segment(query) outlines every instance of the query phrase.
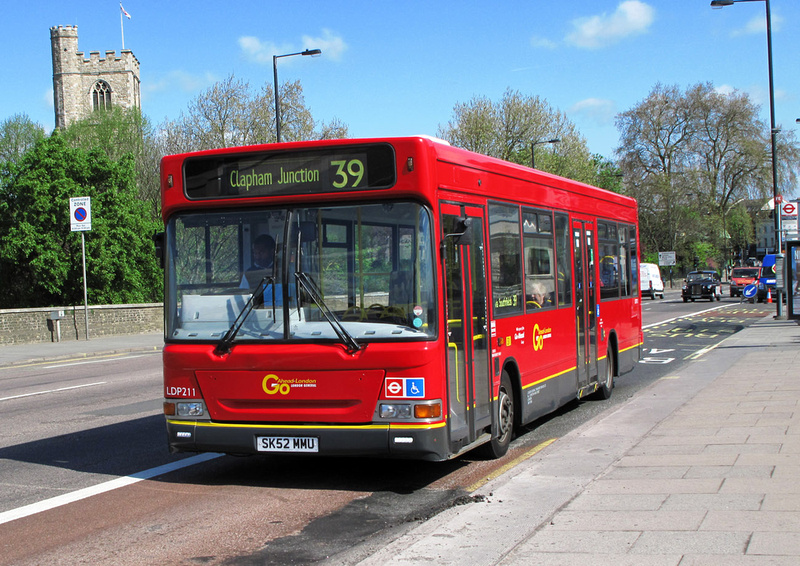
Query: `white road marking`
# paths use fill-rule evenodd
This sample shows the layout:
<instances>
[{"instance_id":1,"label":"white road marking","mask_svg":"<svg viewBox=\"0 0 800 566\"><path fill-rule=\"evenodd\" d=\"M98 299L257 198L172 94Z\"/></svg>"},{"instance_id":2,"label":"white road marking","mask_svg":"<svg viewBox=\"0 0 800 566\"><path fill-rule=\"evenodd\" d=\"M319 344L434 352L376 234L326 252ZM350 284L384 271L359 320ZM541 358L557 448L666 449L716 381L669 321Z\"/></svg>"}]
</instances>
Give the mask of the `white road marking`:
<instances>
[{"instance_id":1,"label":"white road marking","mask_svg":"<svg viewBox=\"0 0 800 566\"><path fill-rule=\"evenodd\" d=\"M682 315L658 322L642 326L643 330L648 329L652 327L669 323L679 319L686 318L702 314L713 311L719 309L739 305L733 304L723 304L715 307L693 313Z\"/></svg>"},{"instance_id":2,"label":"white road marking","mask_svg":"<svg viewBox=\"0 0 800 566\"><path fill-rule=\"evenodd\" d=\"M97 485L61 495L42 501L0 513L0 525L5 523L45 511L136 483L148 479L220 457L223 454L215 453L204 453L127 476L114 479Z\"/></svg>"},{"instance_id":3,"label":"white road marking","mask_svg":"<svg viewBox=\"0 0 800 566\"><path fill-rule=\"evenodd\" d=\"M152 354L141 354L139 355L131 355L123 357L118 357L111 359L101 359L85 361L72 362L55 365L44 366L43 369L52 369L72 366L89 364L102 363L107 362L124 360L136 358Z\"/></svg>"},{"instance_id":4,"label":"white road marking","mask_svg":"<svg viewBox=\"0 0 800 566\"><path fill-rule=\"evenodd\" d=\"M93 383L66 387L30 393L0 398L0 401L3 401L28 397L70 390L106 384L108 382L97 382Z\"/></svg>"}]
</instances>

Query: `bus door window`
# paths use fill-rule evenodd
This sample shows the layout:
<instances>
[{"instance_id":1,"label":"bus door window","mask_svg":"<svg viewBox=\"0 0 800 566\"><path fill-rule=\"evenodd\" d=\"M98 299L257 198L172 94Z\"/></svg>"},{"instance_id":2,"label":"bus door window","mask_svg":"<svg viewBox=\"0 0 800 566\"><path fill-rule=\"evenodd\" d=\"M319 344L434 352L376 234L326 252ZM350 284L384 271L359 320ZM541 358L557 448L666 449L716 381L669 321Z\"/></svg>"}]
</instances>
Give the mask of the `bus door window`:
<instances>
[{"instance_id":1,"label":"bus door window","mask_svg":"<svg viewBox=\"0 0 800 566\"><path fill-rule=\"evenodd\" d=\"M485 256L482 217L470 217L468 241L453 235L464 231L464 218L456 214L443 214L442 219L447 327L447 357L450 437L453 452L475 440L491 423L491 381L489 371L488 333Z\"/></svg>"},{"instance_id":2,"label":"bus door window","mask_svg":"<svg viewBox=\"0 0 800 566\"><path fill-rule=\"evenodd\" d=\"M595 358L596 354L595 328L596 308L595 271L593 228L591 222L577 221L573 222L573 238L576 316L578 385L582 386L588 384L596 372Z\"/></svg>"}]
</instances>

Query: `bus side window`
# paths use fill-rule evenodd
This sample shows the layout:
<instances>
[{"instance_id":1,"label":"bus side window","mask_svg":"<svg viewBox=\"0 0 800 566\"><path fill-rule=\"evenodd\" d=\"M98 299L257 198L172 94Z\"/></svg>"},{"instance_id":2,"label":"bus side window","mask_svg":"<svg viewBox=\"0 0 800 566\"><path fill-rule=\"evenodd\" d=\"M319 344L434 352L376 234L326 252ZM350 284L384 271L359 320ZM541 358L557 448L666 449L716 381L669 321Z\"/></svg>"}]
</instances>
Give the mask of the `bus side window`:
<instances>
[{"instance_id":1,"label":"bus side window","mask_svg":"<svg viewBox=\"0 0 800 566\"><path fill-rule=\"evenodd\" d=\"M526 304L527 310L534 309L547 308L556 305L555 263L552 212L543 210L523 209L523 222L525 265L525 284Z\"/></svg>"},{"instance_id":2,"label":"bus side window","mask_svg":"<svg viewBox=\"0 0 800 566\"><path fill-rule=\"evenodd\" d=\"M556 276L558 295L558 306L572 305L571 242L568 215L561 213L555 213L555 220L556 262Z\"/></svg>"}]
</instances>

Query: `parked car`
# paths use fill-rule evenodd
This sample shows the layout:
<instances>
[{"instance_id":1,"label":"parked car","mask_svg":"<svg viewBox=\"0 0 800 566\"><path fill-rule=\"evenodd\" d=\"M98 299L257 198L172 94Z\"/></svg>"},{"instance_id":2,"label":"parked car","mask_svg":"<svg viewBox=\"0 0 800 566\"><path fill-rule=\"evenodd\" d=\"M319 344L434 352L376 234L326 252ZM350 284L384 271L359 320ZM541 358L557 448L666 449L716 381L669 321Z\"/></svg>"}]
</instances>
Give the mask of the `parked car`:
<instances>
[{"instance_id":1,"label":"parked car","mask_svg":"<svg viewBox=\"0 0 800 566\"><path fill-rule=\"evenodd\" d=\"M734 267L731 273L730 286L730 296L732 297L741 296L744 288L748 285L753 284L757 284L760 274L760 267Z\"/></svg>"},{"instance_id":2,"label":"parked car","mask_svg":"<svg viewBox=\"0 0 800 566\"><path fill-rule=\"evenodd\" d=\"M682 289L682 298L684 302L693 301L699 299L720 300L722 295L720 276L714 271L694 271L688 273Z\"/></svg>"},{"instance_id":3,"label":"parked car","mask_svg":"<svg viewBox=\"0 0 800 566\"><path fill-rule=\"evenodd\" d=\"M648 296L652 299L658 297L664 299L664 286L658 265L650 263L642 263L640 266L641 296Z\"/></svg>"}]
</instances>

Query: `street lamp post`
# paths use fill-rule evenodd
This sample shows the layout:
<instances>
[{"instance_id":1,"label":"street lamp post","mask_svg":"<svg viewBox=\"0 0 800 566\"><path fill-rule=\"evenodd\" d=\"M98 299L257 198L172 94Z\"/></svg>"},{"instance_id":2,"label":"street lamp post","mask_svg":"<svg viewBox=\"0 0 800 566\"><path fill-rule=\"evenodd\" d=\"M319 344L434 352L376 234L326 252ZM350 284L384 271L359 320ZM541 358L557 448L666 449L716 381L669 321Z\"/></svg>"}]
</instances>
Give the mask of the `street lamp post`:
<instances>
[{"instance_id":1,"label":"street lamp post","mask_svg":"<svg viewBox=\"0 0 800 566\"><path fill-rule=\"evenodd\" d=\"M553 138L555 139L535 141L531 143L531 167L535 169L535 156L534 154L536 145L545 144L553 144L561 142L560 138Z\"/></svg>"},{"instance_id":2,"label":"street lamp post","mask_svg":"<svg viewBox=\"0 0 800 566\"><path fill-rule=\"evenodd\" d=\"M273 56L274 84L275 111L276 117L276 140L279 144L281 141L281 129L280 108L278 86L277 60L280 58L300 55L303 56L316 56L321 54L321 49L306 49L305 51Z\"/></svg>"},{"instance_id":3,"label":"street lamp post","mask_svg":"<svg viewBox=\"0 0 800 566\"><path fill-rule=\"evenodd\" d=\"M781 214L778 195L776 137L780 130L776 127L775 116L772 53L771 24L771 13L769 0L712 0L711 8L721 8L735 3L761 1L765 2L768 63L771 142L773 209L775 232L776 252L782 254L782 237ZM777 317L782 317L782 290L778 287L776 313Z\"/></svg>"}]
</instances>

